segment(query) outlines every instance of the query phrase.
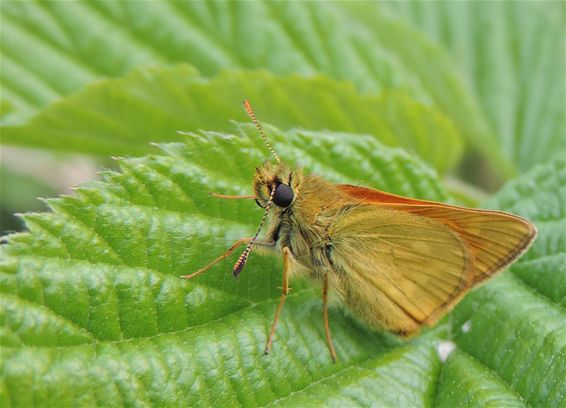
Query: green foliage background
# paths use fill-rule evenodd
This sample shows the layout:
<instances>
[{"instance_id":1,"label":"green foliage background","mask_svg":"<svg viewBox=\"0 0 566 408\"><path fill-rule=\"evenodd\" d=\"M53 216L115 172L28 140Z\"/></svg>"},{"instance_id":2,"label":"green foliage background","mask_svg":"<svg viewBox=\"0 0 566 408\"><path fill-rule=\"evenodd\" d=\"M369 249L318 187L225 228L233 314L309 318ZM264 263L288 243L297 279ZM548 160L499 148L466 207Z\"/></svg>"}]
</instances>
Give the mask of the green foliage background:
<instances>
[{"instance_id":1,"label":"green foliage background","mask_svg":"<svg viewBox=\"0 0 566 408\"><path fill-rule=\"evenodd\" d=\"M1 143L64 153L82 153L102 161L117 155L117 168L102 172L102 180L78 186L75 195L46 200L51 211L24 214L27 232L10 235L2 246L0 316L1 371L0 396L1 406L140 406L144 405L221 406L560 406L566 404L566 163L564 73L564 4L560 2L177 2L1 2ZM271 356L261 354L279 295L281 261L253 256L239 281L232 279L227 261L190 283L179 279L218 255L237 238L253 233L261 215L253 203L216 201L207 192L249 193L254 167L269 157L240 106L243 98L250 98L283 160L338 182L349 182L419 198L470 203L520 214L536 223L540 235L530 251L508 271L472 293L436 327L405 343L384 332L368 331L338 307L331 311L331 325L340 362L331 365L324 340L319 289L306 282L293 282ZM23 190L44 194L40 183L3 170L2 205L26 205L21 198ZM437 351L440 344L456 346L444 362ZM481 204L464 183L491 196Z\"/></svg>"}]
</instances>

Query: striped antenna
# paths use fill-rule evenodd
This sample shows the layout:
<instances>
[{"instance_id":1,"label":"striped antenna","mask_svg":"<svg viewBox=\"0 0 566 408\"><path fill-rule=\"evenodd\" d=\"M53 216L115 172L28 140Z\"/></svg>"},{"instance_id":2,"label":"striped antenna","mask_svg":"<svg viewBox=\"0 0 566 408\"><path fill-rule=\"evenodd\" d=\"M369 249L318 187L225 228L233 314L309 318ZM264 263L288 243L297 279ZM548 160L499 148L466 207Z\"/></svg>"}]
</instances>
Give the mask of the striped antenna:
<instances>
[{"instance_id":1,"label":"striped antenna","mask_svg":"<svg viewBox=\"0 0 566 408\"><path fill-rule=\"evenodd\" d=\"M257 238L266 219L267 215L269 209L272 204L272 200L275 190L275 185L271 191L267 205L266 205L264 214L257 231L253 238L252 238L243 252L234 266L233 271L233 275L237 278L245 265L253 245Z\"/></svg>"},{"instance_id":2,"label":"striped antenna","mask_svg":"<svg viewBox=\"0 0 566 408\"><path fill-rule=\"evenodd\" d=\"M272 146L267 138L263 129L256 117L250 102L247 99L242 102L247 112L259 133L261 137L262 137L268 148L276 159L278 163L282 163L279 157L274 150Z\"/></svg>"}]
</instances>

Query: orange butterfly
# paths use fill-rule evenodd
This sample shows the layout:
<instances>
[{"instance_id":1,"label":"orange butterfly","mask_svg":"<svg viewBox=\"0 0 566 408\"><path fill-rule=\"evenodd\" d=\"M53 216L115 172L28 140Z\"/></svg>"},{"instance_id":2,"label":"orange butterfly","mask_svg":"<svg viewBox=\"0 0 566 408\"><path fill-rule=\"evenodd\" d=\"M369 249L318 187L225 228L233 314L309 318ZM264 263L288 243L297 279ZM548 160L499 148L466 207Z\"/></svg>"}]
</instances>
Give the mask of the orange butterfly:
<instances>
[{"instance_id":1,"label":"orange butterfly","mask_svg":"<svg viewBox=\"0 0 566 408\"><path fill-rule=\"evenodd\" d=\"M257 168L253 181L254 196L237 196L215 195L221 198L252 198L266 210L255 237L239 239L221 256L196 272L182 277L188 279L199 275L230 255L242 244L248 244L234 267L233 273L237 278L253 248L263 254L282 254L284 259L282 293L265 349L266 354L270 351L279 317L289 289L289 277L306 276L322 282L323 317L326 338L332 359L337 360L330 334L328 318L328 294L331 289L351 312L370 327L387 329L403 336L413 336L423 325L432 325L453 308L466 292L511 264L529 247L536 235L536 228L523 218L503 212L474 209L403 197L363 187L333 184L317 176L303 174L302 169L293 169L283 164L271 146L248 101L244 101L245 107L277 163L266 162ZM257 239L266 218L270 226L264 239Z\"/></svg>"}]
</instances>

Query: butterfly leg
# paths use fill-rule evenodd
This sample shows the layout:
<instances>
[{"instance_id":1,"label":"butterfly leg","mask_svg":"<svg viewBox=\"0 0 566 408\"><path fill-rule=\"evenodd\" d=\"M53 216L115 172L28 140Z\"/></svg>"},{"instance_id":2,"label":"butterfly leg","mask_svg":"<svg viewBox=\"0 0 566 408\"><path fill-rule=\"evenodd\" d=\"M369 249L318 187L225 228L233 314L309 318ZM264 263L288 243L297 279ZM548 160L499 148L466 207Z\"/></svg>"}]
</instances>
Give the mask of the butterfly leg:
<instances>
[{"instance_id":1,"label":"butterfly leg","mask_svg":"<svg viewBox=\"0 0 566 408\"><path fill-rule=\"evenodd\" d=\"M279 302L271 329L269 337L266 344L265 350L265 354L269 353L271 349L274 336L275 332L279 319L286 297L289 292L288 281L289 270L291 266L291 262L292 255L288 247L283 247L284 258L283 275L282 294Z\"/></svg>"},{"instance_id":2,"label":"butterfly leg","mask_svg":"<svg viewBox=\"0 0 566 408\"><path fill-rule=\"evenodd\" d=\"M333 344L331 337L329 325L328 312L328 289L329 285L328 280L328 274L324 274L323 285L323 316L325 333L327 345L329 349L333 361L335 364L337 357Z\"/></svg>"},{"instance_id":3,"label":"butterfly leg","mask_svg":"<svg viewBox=\"0 0 566 408\"><path fill-rule=\"evenodd\" d=\"M201 268L195 272L190 274L181 276L181 278L186 279L191 279L205 272L221 261L229 256L240 246L249 242L253 238L241 238L232 245L225 253L214 260L205 266Z\"/></svg>"}]
</instances>

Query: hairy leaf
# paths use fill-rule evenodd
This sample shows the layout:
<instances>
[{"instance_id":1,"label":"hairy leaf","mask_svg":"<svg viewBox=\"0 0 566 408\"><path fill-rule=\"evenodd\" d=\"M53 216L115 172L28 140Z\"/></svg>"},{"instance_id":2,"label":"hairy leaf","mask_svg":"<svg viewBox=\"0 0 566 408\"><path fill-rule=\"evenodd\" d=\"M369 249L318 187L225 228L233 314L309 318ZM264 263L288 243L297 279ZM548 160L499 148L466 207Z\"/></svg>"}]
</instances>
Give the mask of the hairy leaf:
<instances>
[{"instance_id":1,"label":"hairy leaf","mask_svg":"<svg viewBox=\"0 0 566 408\"><path fill-rule=\"evenodd\" d=\"M245 124L237 135L212 132L193 134L183 143L161 145L164 154L120 160L121 172L105 172L103 181L79 187L77 196L48 201L53 212L25 215L30 232L11 236L1 261L2 305L0 340L3 348L1 401L6 405L178 405L227 406L303 405L324 406L365 405L454 406L462 402L481 407L495 400L508 404L559 405L564 402L564 361L561 351L566 343L563 308L518 278L518 272L505 274L466 297L453 316L450 336L459 348L443 365L433 346L441 331L433 329L406 344L386 333L366 330L338 308L331 310L331 327L340 362L332 365L325 344L321 315L320 288L297 280L284 308L272 354L264 356L262 351L279 296L281 261L252 255L239 281L230 277L230 259L190 282L178 279L218 256L231 243L254 232L262 212L251 201L221 201L208 195L209 190L233 194L249 193L254 167L270 155L252 127ZM328 132L294 131L282 132L268 126L268 132L282 158L335 181L347 181L415 197L446 200L433 172L401 150L388 148L368 136ZM560 210L538 213L541 199L548 202L564 193L563 159L559 158L504 189L490 205L506 210L511 202L515 212L532 217L540 228L543 247L546 233L541 225L564 222ZM537 184L525 201L512 195ZM531 262L542 249L536 249L524 262Z\"/></svg>"},{"instance_id":2,"label":"hairy leaf","mask_svg":"<svg viewBox=\"0 0 566 408\"><path fill-rule=\"evenodd\" d=\"M209 196L207 192L248 193L254 169L269 153L251 126L244 126L240 137L210 132L192 135L185 143L163 145L164 155L121 160L121 173L107 172L102 182L80 187L76 198L66 197L48 202L54 213L25 215L30 232L10 237L2 262L2 370L4 381L3 400L17 406L38 403L45 405L172 404L259 405L309 394L313 383L335 384L340 375L364 378L366 386L350 383L349 398L364 400L363 389L384 384L404 391L381 395L384 401L426 401L431 395L431 373L438 371L438 362L431 355L431 343L417 342L387 356L383 354L398 343L392 337L366 331L338 310L332 312L332 328L341 363L332 364L325 345L321 315L320 289L297 281L285 307L272 354L264 357L262 350L279 295L281 262L253 255L239 281L231 277L229 261L191 282L183 281L178 276L193 271L220 254L234 239L251 234L262 214L253 202L226 202ZM290 163L296 162L332 180L358 182L363 176L365 183L401 193L434 199L445 198L432 172L403 152L387 148L368 136L300 131L283 133L268 127L278 153ZM379 374L401 369L413 371L413 387L406 389L402 377L381 378Z\"/></svg>"}]
</instances>

